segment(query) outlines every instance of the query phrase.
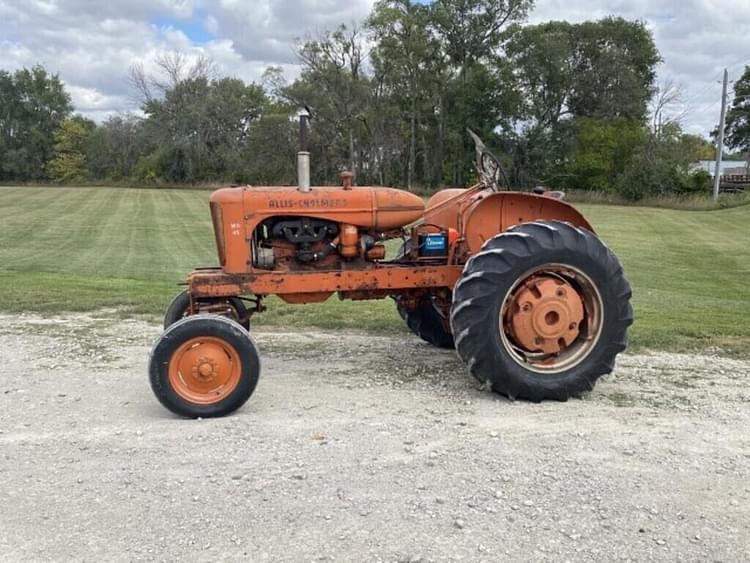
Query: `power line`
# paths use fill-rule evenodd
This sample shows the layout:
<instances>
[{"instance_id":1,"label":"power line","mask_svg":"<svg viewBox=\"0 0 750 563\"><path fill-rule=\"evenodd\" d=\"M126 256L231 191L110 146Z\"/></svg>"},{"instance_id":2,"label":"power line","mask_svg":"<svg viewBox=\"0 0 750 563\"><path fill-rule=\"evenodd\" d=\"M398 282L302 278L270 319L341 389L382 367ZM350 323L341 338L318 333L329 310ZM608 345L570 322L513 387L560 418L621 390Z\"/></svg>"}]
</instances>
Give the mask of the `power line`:
<instances>
[{"instance_id":1,"label":"power line","mask_svg":"<svg viewBox=\"0 0 750 563\"><path fill-rule=\"evenodd\" d=\"M710 90L714 87L717 82L721 82L723 71L722 71L709 81L705 87L698 92L689 96L683 103L688 108L693 102L699 99ZM726 68L730 75L736 67L744 65L746 66L750 66L750 57L743 57L741 60Z\"/></svg>"},{"instance_id":2,"label":"power line","mask_svg":"<svg viewBox=\"0 0 750 563\"><path fill-rule=\"evenodd\" d=\"M750 56L744 56L742 59L732 65L729 66L728 69L731 73L732 72L739 66L750 66Z\"/></svg>"},{"instance_id":3,"label":"power line","mask_svg":"<svg viewBox=\"0 0 750 563\"><path fill-rule=\"evenodd\" d=\"M706 93L712 88L714 87L716 82L720 80L723 74L720 72L699 92L689 97L684 103L688 105L697 99L701 97Z\"/></svg>"},{"instance_id":4,"label":"power line","mask_svg":"<svg viewBox=\"0 0 750 563\"><path fill-rule=\"evenodd\" d=\"M713 110L722 102L718 101L713 101L711 102L705 102L688 110L689 111L695 111L700 113L704 113Z\"/></svg>"}]
</instances>

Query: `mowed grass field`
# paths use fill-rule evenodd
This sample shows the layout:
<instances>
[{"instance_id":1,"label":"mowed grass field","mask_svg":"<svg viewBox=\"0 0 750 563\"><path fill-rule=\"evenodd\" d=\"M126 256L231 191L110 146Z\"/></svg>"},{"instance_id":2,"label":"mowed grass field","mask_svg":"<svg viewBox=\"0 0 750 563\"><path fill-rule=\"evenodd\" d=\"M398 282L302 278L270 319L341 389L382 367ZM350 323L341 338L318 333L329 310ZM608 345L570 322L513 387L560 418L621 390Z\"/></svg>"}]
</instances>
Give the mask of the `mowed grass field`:
<instances>
[{"instance_id":1,"label":"mowed grass field","mask_svg":"<svg viewBox=\"0 0 750 563\"><path fill-rule=\"evenodd\" d=\"M188 271L196 266L216 264L216 254L207 205L208 191L153 189L0 187L0 312L30 311L51 313L115 307L121 315L145 314L160 317ZM633 347L681 350L699 350L718 346L730 353L750 354L750 206L720 211L687 211L585 204L580 207L603 238L620 257L633 287L636 321L630 334ZM290 306L269 298L269 311L254 318L254 323L301 327L346 328L407 333L390 300L351 303L333 297L325 304Z\"/></svg>"}]
</instances>

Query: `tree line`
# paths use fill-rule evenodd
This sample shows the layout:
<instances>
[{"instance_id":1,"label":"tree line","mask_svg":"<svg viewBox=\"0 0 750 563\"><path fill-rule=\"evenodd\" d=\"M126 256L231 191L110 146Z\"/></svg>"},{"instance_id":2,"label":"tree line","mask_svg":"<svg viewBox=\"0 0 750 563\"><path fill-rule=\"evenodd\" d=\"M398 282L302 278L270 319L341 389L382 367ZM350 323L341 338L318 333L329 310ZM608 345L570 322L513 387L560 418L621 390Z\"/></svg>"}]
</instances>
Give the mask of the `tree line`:
<instances>
[{"instance_id":1,"label":"tree line","mask_svg":"<svg viewBox=\"0 0 750 563\"><path fill-rule=\"evenodd\" d=\"M706 189L707 177L689 172L689 163L712 156L712 145L701 137L685 134L672 114L679 92L670 85L656 85L656 69L661 59L650 32L643 23L612 17L577 24L559 21L525 25L533 0L439 0L423 5L409 0L379 0L362 26L345 26L299 42L295 47L301 71L297 78L288 82L279 68L269 67L258 84L220 75L210 60L191 61L179 53L163 53L153 74L136 65L129 70L133 91L140 101L141 114L117 115L97 124L76 114L61 79L39 66L10 73L0 70L0 181L113 182L144 184L234 183L287 184L295 182L298 111L307 106L313 115L310 137L313 183L337 184L341 170L353 170L356 183L389 185L429 191L445 185L465 185L474 181L473 148L466 129L473 129L500 158L514 187L523 189L539 185L555 188L616 192L629 198ZM728 138L733 147L748 147L747 95L744 107L735 103ZM744 84L750 83L750 68Z\"/></svg>"}]
</instances>

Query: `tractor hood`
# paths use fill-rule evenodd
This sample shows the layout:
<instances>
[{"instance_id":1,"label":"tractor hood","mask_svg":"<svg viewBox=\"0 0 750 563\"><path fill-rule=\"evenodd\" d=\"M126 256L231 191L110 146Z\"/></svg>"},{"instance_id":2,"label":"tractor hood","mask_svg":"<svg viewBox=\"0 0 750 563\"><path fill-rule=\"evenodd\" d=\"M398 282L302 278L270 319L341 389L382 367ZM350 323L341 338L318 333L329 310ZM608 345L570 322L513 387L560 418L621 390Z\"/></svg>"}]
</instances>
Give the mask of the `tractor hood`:
<instances>
[{"instance_id":1,"label":"tractor hood","mask_svg":"<svg viewBox=\"0 0 750 563\"><path fill-rule=\"evenodd\" d=\"M245 220L255 224L270 216L304 216L323 219L339 223L355 225L360 228L383 231L401 228L422 218L425 207L423 200L417 195L398 189L379 187L311 187L309 191L302 192L295 187L286 186L276 187L256 187L247 186L239 188L227 188L215 191L210 200L221 205L242 202Z\"/></svg>"}]
</instances>

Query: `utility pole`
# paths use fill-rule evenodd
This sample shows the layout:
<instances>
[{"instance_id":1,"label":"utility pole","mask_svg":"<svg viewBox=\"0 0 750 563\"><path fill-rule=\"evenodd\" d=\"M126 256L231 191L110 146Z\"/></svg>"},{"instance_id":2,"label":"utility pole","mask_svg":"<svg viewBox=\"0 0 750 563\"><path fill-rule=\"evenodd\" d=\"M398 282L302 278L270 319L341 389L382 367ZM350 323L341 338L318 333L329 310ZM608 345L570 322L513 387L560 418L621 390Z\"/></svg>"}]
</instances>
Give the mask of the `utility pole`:
<instances>
[{"instance_id":1,"label":"utility pole","mask_svg":"<svg viewBox=\"0 0 750 563\"><path fill-rule=\"evenodd\" d=\"M727 103L728 77L728 71L726 68L724 72L722 95L721 116L719 126L719 134L717 142L716 164L715 169L713 197L714 201L718 201L719 194L721 165L723 156L724 140Z\"/></svg>"}]
</instances>

